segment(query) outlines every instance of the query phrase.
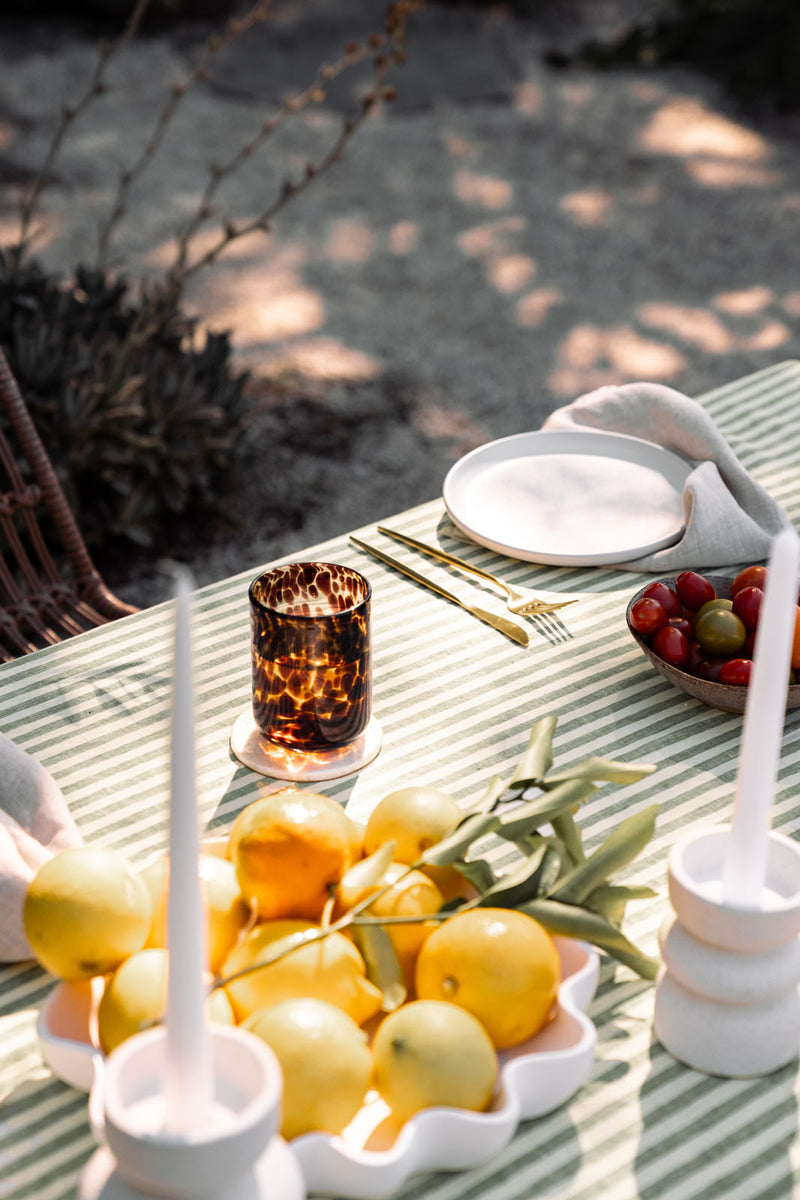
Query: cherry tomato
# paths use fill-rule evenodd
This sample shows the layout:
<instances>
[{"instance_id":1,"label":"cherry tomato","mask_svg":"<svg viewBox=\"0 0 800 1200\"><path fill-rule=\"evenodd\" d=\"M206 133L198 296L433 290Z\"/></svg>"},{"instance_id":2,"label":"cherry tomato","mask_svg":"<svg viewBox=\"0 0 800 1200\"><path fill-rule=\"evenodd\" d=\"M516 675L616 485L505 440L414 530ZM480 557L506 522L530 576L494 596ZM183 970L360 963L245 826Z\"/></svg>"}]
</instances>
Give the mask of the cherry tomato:
<instances>
[{"instance_id":1,"label":"cherry tomato","mask_svg":"<svg viewBox=\"0 0 800 1200\"><path fill-rule=\"evenodd\" d=\"M752 660L754 658L756 637L756 632L751 630L747 635L741 651L741 656Z\"/></svg>"},{"instance_id":2,"label":"cherry tomato","mask_svg":"<svg viewBox=\"0 0 800 1200\"><path fill-rule=\"evenodd\" d=\"M746 637L746 629L740 618L731 611L720 609L710 609L698 615L694 631L696 640L708 654L723 658L730 658L739 655Z\"/></svg>"},{"instance_id":3,"label":"cherry tomato","mask_svg":"<svg viewBox=\"0 0 800 1200\"><path fill-rule=\"evenodd\" d=\"M649 637L666 625L667 617L664 608L658 600L646 597L642 597L631 606L630 617L630 624L638 633L645 637Z\"/></svg>"},{"instance_id":4,"label":"cherry tomato","mask_svg":"<svg viewBox=\"0 0 800 1200\"><path fill-rule=\"evenodd\" d=\"M689 652L689 642L683 633L672 625L666 625L655 633L652 643L652 649L666 662L673 666L680 667L685 663Z\"/></svg>"},{"instance_id":5,"label":"cherry tomato","mask_svg":"<svg viewBox=\"0 0 800 1200\"><path fill-rule=\"evenodd\" d=\"M662 581L650 583L643 591L642 596L657 600L662 606L666 614L667 618L681 616L681 603L675 590Z\"/></svg>"},{"instance_id":6,"label":"cherry tomato","mask_svg":"<svg viewBox=\"0 0 800 1200\"><path fill-rule=\"evenodd\" d=\"M683 670L695 676L700 675L702 666L706 661L706 654L696 641L689 642L689 651Z\"/></svg>"},{"instance_id":7,"label":"cherry tomato","mask_svg":"<svg viewBox=\"0 0 800 1200\"><path fill-rule=\"evenodd\" d=\"M719 672L719 681L724 684L740 686L747 686L750 681L752 669L752 661L744 658L735 658L723 662Z\"/></svg>"},{"instance_id":8,"label":"cherry tomato","mask_svg":"<svg viewBox=\"0 0 800 1200\"><path fill-rule=\"evenodd\" d=\"M727 660L719 658L706 658L700 666L699 674L702 679L713 682L720 682L720 673Z\"/></svg>"},{"instance_id":9,"label":"cherry tomato","mask_svg":"<svg viewBox=\"0 0 800 1200\"><path fill-rule=\"evenodd\" d=\"M693 625L689 620L682 616L671 618L667 621L669 625L680 630L690 642L693 638Z\"/></svg>"},{"instance_id":10,"label":"cherry tomato","mask_svg":"<svg viewBox=\"0 0 800 1200\"><path fill-rule=\"evenodd\" d=\"M678 575L675 586L677 594L683 606L693 611L697 611L704 604L716 597L716 591L710 581L705 577L693 571L685 571Z\"/></svg>"},{"instance_id":11,"label":"cherry tomato","mask_svg":"<svg viewBox=\"0 0 800 1200\"><path fill-rule=\"evenodd\" d=\"M730 611L732 610L732 600L718 597L701 606L696 615L695 622L700 616L709 611L720 609Z\"/></svg>"},{"instance_id":12,"label":"cherry tomato","mask_svg":"<svg viewBox=\"0 0 800 1200\"><path fill-rule=\"evenodd\" d=\"M791 660L791 666L793 670L800 670L800 605L796 609Z\"/></svg>"},{"instance_id":13,"label":"cherry tomato","mask_svg":"<svg viewBox=\"0 0 800 1200\"><path fill-rule=\"evenodd\" d=\"M764 596L764 592L761 588L754 586L748 586L738 590L733 598L731 610L739 616L748 632L754 632L757 628L760 610Z\"/></svg>"},{"instance_id":14,"label":"cherry tomato","mask_svg":"<svg viewBox=\"0 0 800 1200\"><path fill-rule=\"evenodd\" d=\"M753 565L745 568L737 574L733 581L731 595L735 596L738 591L745 587L754 586L764 589L767 575L767 567L760 565Z\"/></svg>"}]
</instances>

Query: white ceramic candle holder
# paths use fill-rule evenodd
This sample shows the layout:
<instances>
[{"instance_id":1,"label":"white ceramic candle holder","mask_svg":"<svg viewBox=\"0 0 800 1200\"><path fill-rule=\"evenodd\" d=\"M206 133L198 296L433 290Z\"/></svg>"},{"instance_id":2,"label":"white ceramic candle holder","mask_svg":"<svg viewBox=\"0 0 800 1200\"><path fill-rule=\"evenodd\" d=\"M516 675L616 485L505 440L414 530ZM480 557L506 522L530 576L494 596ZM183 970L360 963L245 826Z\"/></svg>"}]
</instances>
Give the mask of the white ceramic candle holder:
<instances>
[{"instance_id":1,"label":"white ceramic candle holder","mask_svg":"<svg viewBox=\"0 0 800 1200\"><path fill-rule=\"evenodd\" d=\"M90 1118L100 1145L80 1176L77 1200L139 1200L140 1196L182 1200L303 1200L305 1190L300 1167L286 1143L278 1136L282 1087L280 1065L268 1046L244 1030L219 1026L209 1028L213 1068L213 1102L203 1126L187 1133L174 1133L163 1130L165 1031L160 1025L126 1040L107 1059L97 1075L90 1098Z\"/></svg>"},{"instance_id":2,"label":"white ceramic candle holder","mask_svg":"<svg viewBox=\"0 0 800 1200\"><path fill-rule=\"evenodd\" d=\"M779 833L769 832L767 868L761 908L746 908L724 900L723 879L730 829L714 827L682 839L672 851L668 871L670 900L676 915L664 921L659 936L663 962L656 985L654 1030L658 1039L675 1058L702 1072L728 1077L750 1077L766 1074L793 1061L800 1049L800 846Z\"/></svg>"}]
</instances>

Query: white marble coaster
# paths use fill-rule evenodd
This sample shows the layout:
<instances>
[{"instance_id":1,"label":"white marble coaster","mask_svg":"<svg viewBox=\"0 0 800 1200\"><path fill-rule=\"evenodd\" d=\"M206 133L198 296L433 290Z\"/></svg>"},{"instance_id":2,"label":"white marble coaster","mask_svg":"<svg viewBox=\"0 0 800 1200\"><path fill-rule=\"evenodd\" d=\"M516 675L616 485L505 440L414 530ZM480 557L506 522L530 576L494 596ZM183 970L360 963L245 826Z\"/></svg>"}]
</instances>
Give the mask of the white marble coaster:
<instances>
[{"instance_id":1,"label":"white marble coaster","mask_svg":"<svg viewBox=\"0 0 800 1200\"><path fill-rule=\"evenodd\" d=\"M290 781L320 781L334 779L353 773L371 762L380 751L382 740L382 729L374 714L361 735L349 744L335 749L305 752L289 750L269 741L256 726L251 708L247 708L235 721L230 738L231 749L236 758L246 766L262 775Z\"/></svg>"}]
</instances>

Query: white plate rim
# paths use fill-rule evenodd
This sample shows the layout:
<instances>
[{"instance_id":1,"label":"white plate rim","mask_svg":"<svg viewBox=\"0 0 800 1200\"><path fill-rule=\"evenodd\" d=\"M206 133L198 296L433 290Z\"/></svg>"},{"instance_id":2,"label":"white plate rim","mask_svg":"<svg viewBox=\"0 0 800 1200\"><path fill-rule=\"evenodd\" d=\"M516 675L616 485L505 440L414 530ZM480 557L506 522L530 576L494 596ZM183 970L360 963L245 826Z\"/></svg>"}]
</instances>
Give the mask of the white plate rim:
<instances>
[{"instance_id":1,"label":"white plate rim","mask_svg":"<svg viewBox=\"0 0 800 1200\"><path fill-rule=\"evenodd\" d=\"M685 529L681 510L675 531L646 543L595 554L540 551L534 546L516 545L470 525L459 512L458 492L466 478L472 477L483 467L522 456L520 451L530 455L530 447L549 453L595 454L630 461L657 469L680 493L694 465L674 452L645 439L611 431L582 429L539 430L515 434L483 444L460 458L448 471L443 484L443 500L449 517L455 526L477 543L512 558L549 565L572 566L610 565L635 559L674 544L682 535Z\"/></svg>"}]
</instances>

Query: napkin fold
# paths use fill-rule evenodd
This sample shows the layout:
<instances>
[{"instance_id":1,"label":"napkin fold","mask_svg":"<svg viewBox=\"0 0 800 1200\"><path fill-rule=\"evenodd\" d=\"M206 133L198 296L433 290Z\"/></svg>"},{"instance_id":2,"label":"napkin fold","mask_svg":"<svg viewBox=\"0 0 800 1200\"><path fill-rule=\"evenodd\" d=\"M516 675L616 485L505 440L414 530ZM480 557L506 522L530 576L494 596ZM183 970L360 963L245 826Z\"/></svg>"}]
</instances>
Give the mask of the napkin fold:
<instances>
[{"instance_id":1,"label":"napkin fold","mask_svg":"<svg viewBox=\"0 0 800 1200\"><path fill-rule=\"evenodd\" d=\"M40 866L56 852L81 843L81 838L60 788L47 770L7 736L0 732L0 962L16 962L32 958L33 954L23 928L23 905L28 884Z\"/></svg>"},{"instance_id":2,"label":"napkin fold","mask_svg":"<svg viewBox=\"0 0 800 1200\"><path fill-rule=\"evenodd\" d=\"M693 464L682 495L685 531L676 544L633 561L617 564L621 568L639 571L655 571L666 574L685 569L705 569L758 562L768 559L772 538L790 523L786 512L748 473L705 409L696 401L665 385L644 382L600 387L551 414L541 428L549 430L588 428L634 436L664 447Z\"/></svg>"}]
</instances>

